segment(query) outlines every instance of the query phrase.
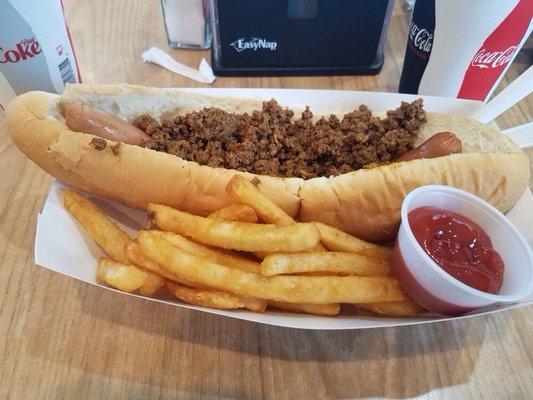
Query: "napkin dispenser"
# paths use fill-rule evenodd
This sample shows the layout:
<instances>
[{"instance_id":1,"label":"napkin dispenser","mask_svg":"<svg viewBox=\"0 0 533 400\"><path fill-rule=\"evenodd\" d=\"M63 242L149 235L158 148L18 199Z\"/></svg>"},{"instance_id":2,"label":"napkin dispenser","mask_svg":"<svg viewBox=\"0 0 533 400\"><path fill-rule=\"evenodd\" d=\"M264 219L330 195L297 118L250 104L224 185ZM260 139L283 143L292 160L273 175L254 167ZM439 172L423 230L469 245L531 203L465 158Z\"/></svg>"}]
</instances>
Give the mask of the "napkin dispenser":
<instances>
[{"instance_id":1,"label":"napkin dispenser","mask_svg":"<svg viewBox=\"0 0 533 400\"><path fill-rule=\"evenodd\" d=\"M383 65L383 47L393 6L395 0L209 0L209 7L213 37L212 64L215 74L225 76L276 75L319 75L352 74L377 74Z\"/></svg>"}]
</instances>

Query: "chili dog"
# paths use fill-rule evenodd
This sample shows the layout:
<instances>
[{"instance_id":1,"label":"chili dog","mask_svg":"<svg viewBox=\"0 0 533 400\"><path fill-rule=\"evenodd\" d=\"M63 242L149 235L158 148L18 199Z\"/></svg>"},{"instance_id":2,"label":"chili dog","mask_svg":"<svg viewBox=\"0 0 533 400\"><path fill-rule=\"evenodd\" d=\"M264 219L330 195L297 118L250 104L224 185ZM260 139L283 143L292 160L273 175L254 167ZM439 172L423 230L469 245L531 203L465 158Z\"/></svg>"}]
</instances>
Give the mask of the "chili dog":
<instances>
[{"instance_id":1,"label":"chili dog","mask_svg":"<svg viewBox=\"0 0 533 400\"><path fill-rule=\"evenodd\" d=\"M488 201L504 213L520 198L529 179L529 160L516 144L499 131L470 118L423 112L420 103L406 103L382 118L375 117L368 108L362 106L345 115L316 117L308 110L301 110L301 116L271 102L200 94L171 89L160 89L121 85L78 85L69 86L62 96L40 92L30 92L15 99L7 110L7 129L16 144L31 160L62 181L90 192L140 208L146 208L149 202L163 204L196 214L205 216L232 203L224 188L236 173L252 181L292 217L297 220L323 222L370 241L387 241L394 237L399 221L399 211L404 196L419 185L442 184L462 188Z\"/></svg>"},{"instance_id":2,"label":"chili dog","mask_svg":"<svg viewBox=\"0 0 533 400\"><path fill-rule=\"evenodd\" d=\"M151 137L135 126L124 121L114 115L90 106L79 101L67 105L64 112L67 126L72 130L76 132L90 133L101 138L144 147L152 145L153 141ZM425 158L433 158L445 156L452 154L460 153L462 148L460 139L454 134L450 132L439 132L434 135L423 143L404 154L395 161L399 162Z\"/></svg>"}]
</instances>

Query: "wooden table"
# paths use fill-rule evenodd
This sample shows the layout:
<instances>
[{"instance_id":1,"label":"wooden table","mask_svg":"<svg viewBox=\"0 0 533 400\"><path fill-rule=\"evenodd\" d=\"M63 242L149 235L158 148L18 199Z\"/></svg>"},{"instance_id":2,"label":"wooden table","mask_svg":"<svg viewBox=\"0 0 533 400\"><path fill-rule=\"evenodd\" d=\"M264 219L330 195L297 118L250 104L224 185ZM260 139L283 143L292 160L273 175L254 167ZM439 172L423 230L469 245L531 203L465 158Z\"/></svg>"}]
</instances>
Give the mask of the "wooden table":
<instances>
[{"instance_id":1,"label":"wooden table","mask_svg":"<svg viewBox=\"0 0 533 400\"><path fill-rule=\"evenodd\" d=\"M303 398L405 397L514 399L533 397L533 351L531 307L458 321L399 328L337 332L317 332L270 327L120 296L35 266L33 252L36 218L53 179L19 153L5 133L5 120L0 117L0 162L2 174L0 189L0 398L19 399L72 398ZM155 66L141 63L139 54L153 44L166 49L161 12L157 1L67 0L65 6L83 78L86 82L124 82L158 86L200 86ZM407 31L408 17L397 0L386 47L386 61L382 73L376 76L265 78L218 78L214 87L276 87L395 91L399 80ZM510 109L498 122L505 128L531 121L533 111L531 98ZM524 50L507 74L512 80L531 63L531 53ZM188 65L196 65L208 52L169 51Z\"/></svg>"}]
</instances>

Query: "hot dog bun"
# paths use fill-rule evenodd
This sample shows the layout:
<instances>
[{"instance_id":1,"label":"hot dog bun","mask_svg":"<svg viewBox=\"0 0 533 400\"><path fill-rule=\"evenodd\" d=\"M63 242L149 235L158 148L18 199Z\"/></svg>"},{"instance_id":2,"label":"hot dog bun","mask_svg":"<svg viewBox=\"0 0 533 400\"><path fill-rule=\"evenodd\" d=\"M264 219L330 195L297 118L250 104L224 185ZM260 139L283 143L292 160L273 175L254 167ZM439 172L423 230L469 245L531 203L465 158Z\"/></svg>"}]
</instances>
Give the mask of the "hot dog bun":
<instances>
[{"instance_id":1,"label":"hot dog bun","mask_svg":"<svg viewBox=\"0 0 533 400\"><path fill-rule=\"evenodd\" d=\"M529 178L529 160L513 141L499 131L469 118L430 113L418 136L419 144L438 132L453 131L462 141L463 153L432 159L421 159L369 169L364 169L337 176L311 179L269 177L204 166L167 154L132 145L109 141L104 150L98 150L90 143L96 136L72 132L66 125L60 110L64 104L79 100L129 121L144 113L158 118L208 107L218 107L230 112L247 112L261 108L262 101L215 97L172 90L125 85L80 85L70 85L62 96L41 92L31 92L16 98L7 110L8 131L19 148L39 166L62 181L96 194L140 208L146 208L149 202L161 203L204 216L231 203L224 187L236 172L250 179L257 177L260 181L260 188L293 217L306 221L322 221L362 238L373 241L385 241L393 238L399 222L399 210L404 196L415 187L427 184L444 184L464 189L485 199L505 213L523 194Z\"/></svg>"}]
</instances>

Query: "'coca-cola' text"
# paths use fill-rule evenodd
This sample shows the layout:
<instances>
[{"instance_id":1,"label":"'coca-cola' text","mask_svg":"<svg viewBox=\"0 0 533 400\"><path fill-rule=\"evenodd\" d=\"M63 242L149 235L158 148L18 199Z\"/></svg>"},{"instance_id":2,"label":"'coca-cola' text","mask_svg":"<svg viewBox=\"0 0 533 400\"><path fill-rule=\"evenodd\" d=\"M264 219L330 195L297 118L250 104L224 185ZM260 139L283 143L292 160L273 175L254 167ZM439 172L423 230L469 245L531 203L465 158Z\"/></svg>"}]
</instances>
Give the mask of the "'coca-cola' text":
<instances>
[{"instance_id":1,"label":"'coca-cola' text","mask_svg":"<svg viewBox=\"0 0 533 400\"><path fill-rule=\"evenodd\" d=\"M5 49L2 47L0 47L0 64L13 63L18 62L22 60L30 59L42 52L38 41L34 37L26 39L23 39L12 48Z\"/></svg>"},{"instance_id":2,"label":"'coca-cola' text","mask_svg":"<svg viewBox=\"0 0 533 400\"><path fill-rule=\"evenodd\" d=\"M472 66L482 68L480 69L491 68L497 68L508 63L512 59L513 55L517 48L517 46L509 46L508 48L502 51L488 51L484 48L480 49L476 54L473 59L471 63Z\"/></svg>"},{"instance_id":3,"label":"'coca-cola' text","mask_svg":"<svg viewBox=\"0 0 533 400\"><path fill-rule=\"evenodd\" d=\"M430 53L433 42L433 33L431 33L426 29L420 28L414 23L412 23L410 29L409 38L413 45L418 49L426 53Z\"/></svg>"}]
</instances>

